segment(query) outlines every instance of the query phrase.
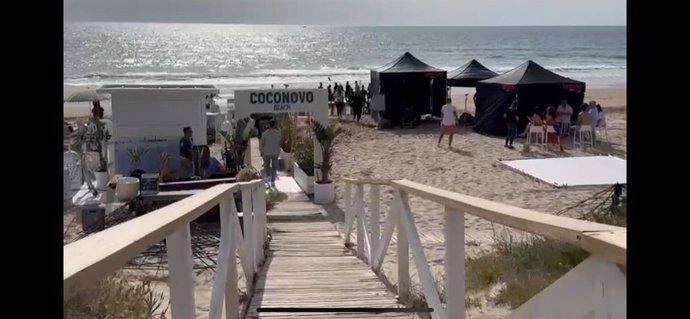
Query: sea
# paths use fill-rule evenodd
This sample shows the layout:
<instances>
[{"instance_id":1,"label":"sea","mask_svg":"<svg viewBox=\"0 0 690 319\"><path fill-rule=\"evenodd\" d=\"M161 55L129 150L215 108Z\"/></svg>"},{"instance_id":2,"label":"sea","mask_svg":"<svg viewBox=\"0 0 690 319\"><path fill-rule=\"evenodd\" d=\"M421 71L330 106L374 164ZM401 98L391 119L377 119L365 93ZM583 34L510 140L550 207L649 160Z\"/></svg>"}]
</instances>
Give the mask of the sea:
<instances>
[{"instance_id":1,"label":"sea","mask_svg":"<svg viewBox=\"0 0 690 319\"><path fill-rule=\"evenodd\" d=\"M371 69L384 65L408 51L427 64L450 71L474 58L497 73L505 72L530 59L561 75L587 82L588 88L625 87L627 66L626 57L626 26L446 27L394 26L376 27L275 25L124 23L67 22L64 26L64 86L90 86L104 84L214 84L225 94L231 94L235 89L252 88L315 87L321 82L325 86L334 82L357 81L368 83Z\"/></svg>"}]
</instances>

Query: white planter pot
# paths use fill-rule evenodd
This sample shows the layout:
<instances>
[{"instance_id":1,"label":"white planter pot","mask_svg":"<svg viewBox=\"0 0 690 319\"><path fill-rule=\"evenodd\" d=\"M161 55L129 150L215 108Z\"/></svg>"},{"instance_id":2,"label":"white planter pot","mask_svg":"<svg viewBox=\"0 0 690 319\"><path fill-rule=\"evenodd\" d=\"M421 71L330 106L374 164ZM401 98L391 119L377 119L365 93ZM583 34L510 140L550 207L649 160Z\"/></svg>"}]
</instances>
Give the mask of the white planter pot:
<instances>
[{"instance_id":1,"label":"white planter pot","mask_svg":"<svg viewBox=\"0 0 690 319\"><path fill-rule=\"evenodd\" d=\"M134 177L122 177L118 179L115 192L116 197L119 202L127 202L135 198L139 193L139 179Z\"/></svg>"},{"instance_id":2,"label":"white planter pot","mask_svg":"<svg viewBox=\"0 0 690 319\"><path fill-rule=\"evenodd\" d=\"M294 176L293 177L295 181L298 185L307 195L314 194L314 180L315 182L314 176L308 176L295 162L293 165Z\"/></svg>"},{"instance_id":3,"label":"white planter pot","mask_svg":"<svg viewBox=\"0 0 690 319\"><path fill-rule=\"evenodd\" d=\"M107 171L105 172L95 172L96 184L96 188L100 190L104 190L107 189L107 184L109 180L109 175Z\"/></svg>"},{"instance_id":4,"label":"white planter pot","mask_svg":"<svg viewBox=\"0 0 690 319\"><path fill-rule=\"evenodd\" d=\"M280 156L283 163L283 165L281 165L282 170L285 171L290 171L292 164L292 153L288 153L284 152L281 148L281 154Z\"/></svg>"},{"instance_id":5,"label":"white planter pot","mask_svg":"<svg viewBox=\"0 0 690 319\"><path fill-rule=\"evenodd\" d=\"M322 184L318 183L314 183L314 203L321 204L330 204L334 202L335 198L335 194L334 183L333 182L327 183Z\"/></svg>"}]
</instances>

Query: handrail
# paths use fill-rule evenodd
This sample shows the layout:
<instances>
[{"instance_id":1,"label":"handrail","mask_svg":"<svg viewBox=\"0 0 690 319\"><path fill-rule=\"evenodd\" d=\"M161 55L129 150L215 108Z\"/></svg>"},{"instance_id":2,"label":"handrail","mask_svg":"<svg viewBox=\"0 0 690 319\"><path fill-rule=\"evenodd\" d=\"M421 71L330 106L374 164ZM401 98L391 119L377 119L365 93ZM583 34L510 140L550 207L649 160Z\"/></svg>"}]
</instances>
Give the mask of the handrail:
<instances>
[{"instance_id":1,"label":"handrail","mask_svg":"<svg viewBox=\"0 0 690 319\"><path fill-rule=\"evenodd\" d=\"M344 182L359 185L367 184L374 185L387 185L420 197L499 224L575 245L593 254L599 255L623 266L627 265L627 228L581 220L539 212L466 195L421 184L407 180L363 179L344 178Z\"/></svg>"},{"instance_id":2,"label":"handrail","mask_svg":"<svg viewBox=\"0 0 690 319\"><path fill-rule=\"evenodd\" d=\"M123 266L129 260L149 247L174 234L200 216L222 202L232 200L232 194L237 191L242 191L251 196L251 190L261 190L262 181L256 181L216 185L202 192L186 198L129 221L114 226L64 246L63 251L63 289L64 295L63 300L68 300L78 292ZM256 235L261 242L256 245L263 244L261 236ZM243 209L251 209L252 204L247 206ZM258 217L259 224L263 216ZM261 206L260 203L252 206ZM232 206L234 211L234 201Z\"/></svg>"},{"instance_id":3,"label":"handrail","mask_svg":"<svg viewBox=\"0 0 690 319\"><path fill-rule=\"evenodd\" d=\"M427 199L475 216L510 227L578 246L594 254L598 254L605 258L624 266L627 264L626 248L627 228L548 214L457 193L405 180L396 180L389 185L416 196ZM601 236L595 237L591 236L602 233L608 233L607 240L598 240Z\"/></svg>"},{"instance_id":4,"label":"handrail","mask_svg":"<svg viewBox=\"0 0 690 319\"><path fill-rule=\"evenodd\" d=\"M627 228L602 224L543 213L444 190L405 180L357 179L345 178L345 244L349 244L355 218L357 223L357 257L366 262L375 272L379 273L394 231L397 230L398 297L403 302L408 302L410 293L409 250L417 270L426 302L435 309L433 316L438 319L465 318L465 213L473 215L502 225L578 246L592 254L587 260L557 281L518 309L511 318L552 317L556 314L564 315L559 310L563 290L574 289L594 298L584 300L584 306L568 305L570 318L579 318L591 310L604 316L619 317L625 307L625 298L610 299L609 294L620 296L625 294L625 278L615 264L626 266ZM443 306L427 261L408 198L410 194L444 205L445 284L446 302ZM379 188L382 184L391 187L394 191L382 233L379 217ZM365 211L365 199L363 187L367 184L371 186L368 207L369 217ZM602 303L606 303L608 308L601 308Z\"/></svg>"}]
</instances>

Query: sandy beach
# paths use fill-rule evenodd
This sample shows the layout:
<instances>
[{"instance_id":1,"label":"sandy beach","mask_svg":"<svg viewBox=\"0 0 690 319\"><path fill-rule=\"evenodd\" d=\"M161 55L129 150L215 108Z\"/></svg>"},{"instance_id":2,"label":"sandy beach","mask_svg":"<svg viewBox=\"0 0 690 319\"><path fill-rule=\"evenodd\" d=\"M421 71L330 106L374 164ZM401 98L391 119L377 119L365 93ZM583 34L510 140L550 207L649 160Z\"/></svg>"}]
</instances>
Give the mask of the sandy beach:
<instances>
[{"instance_id":1,"label":"sandy beach","mask_svg":"<svg viewBox=\"0 0 690 319\"><path fill-rule=\"evenodd\" d=\"M479 135L468 128L460 128L453 142L454 149L449 149L445 139L441 147L436 147L439 130L437 124L424 125L414 129L377 130L373 128L352 124L342 124L348 133L336 147L333 176L336 182L337 206L344 211L344 188L343 177L363 177L393 179L404 179L447 190L547 213L557 212L590 197L603 188L599 187L584 189L559 189L496 165L497 160L563 156L583 156L597 154L613 154L626 158L626 88L621 88L587 90L585 100L595 100L601 104L606 114L611 145L601 144L597 152L566 149L564 154L540 150L524 153L520 151L524 139L516 139L516 150L503 148L503 138ZM443 232L443 206L410 195L410 204L426 255L437 283L442 282L444 253ZM470 257L491 249L494 234L504 232L503 227L467 214L465 218L466 250ZM507 308L491 304L491 295L484 295L482 307L469 309L471 318L499 318L508 313ZM394 284L397 280L395 237L384 261L384 273ZM392 190L386 187L381 190L382 224L389 209L388 201L392 198ZM591 206L583 205L569 210L563 215L577 218L589 210ZM461 113L464 108L464 95L455 95L454 103ZM420 288L414 265L411 260L410 268L414 283ZM467 107L473 112L473 104ZM518 232L509 231L520 236Z\"/></svg>"},{"instance_id":2,"label":"sandy beach","mask_svg":"<svg viewBox=\"0 0 690 319\"><path fill-rule=\"evenodd\" d=\"M566 149L565 154L537 149L529 153L520 152L524 139L517 139L516 151L503 148L503 138L479 135L468 128L460 128L454 139L453 149L448 149L446 139L440 148L436 146L438 135L438 123L431 123L412 129L378 130L374 128L350 123L342 123L347 133L336 147L333 176L336 181L337 207L344 211L344 184L341 177L362 177L396 179L405 179L435 187L547 213L554 213L590 197L602 189L596 187L588 189L558 189L497 165L497 160L540 157L575 156L598 154L614 154L625 158L626 151L626 89L622 88L588 89L585 101L595 100L602 105L606 113L611 145L602 144L597 152ZM430 267L437 283L442 283L444 258L443 227L443 209L441 205L410 196L410 204ZM469 256L476 256L491 249L494 234L506 231L502 227L470 215L465 215L466 251ZM483 306L469 308L469 318L503 318L509 311L506 307L494 305L490 293L471 297L481 300ZM211 283L213 274L210 270L197 271L197 313L201 318L208 309ZM128 277L153 280L155 288L167 295L164 273L127 270ZM394 285L397 279L395 234L384 262L384 274ZM89 105L85 103L65 103L65 118L88 116ZM392 197L391 188L383 187L381 194L382 224L390 208L388 202ZM565 216L578 217L591 208L587 205L567 210ZM454 90L453 101L459 112L464 111L464 93L457 94ZM410 260L413 288L422 291L414 264ZM65 224L71 224L75 211L65 211ZM471 93L468 99L468 111L474 113ZM107 117L110 113L110 104L107 100L104 104ZM65 89L66 97L75 89L83 89L83 87ZM240 289L244 290L244 276L240 276Z\"/></svg>"}]
</instances>

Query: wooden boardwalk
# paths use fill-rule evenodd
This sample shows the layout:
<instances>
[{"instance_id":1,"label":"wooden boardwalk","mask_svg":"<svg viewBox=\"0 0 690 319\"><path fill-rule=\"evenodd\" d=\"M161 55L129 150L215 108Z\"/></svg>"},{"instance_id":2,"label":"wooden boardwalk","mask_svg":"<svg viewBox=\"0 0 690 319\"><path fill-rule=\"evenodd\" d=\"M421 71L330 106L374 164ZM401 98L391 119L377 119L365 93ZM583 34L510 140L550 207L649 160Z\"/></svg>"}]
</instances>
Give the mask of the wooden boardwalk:
<instances>
[{"instance_id":1,"label":"wooden boardwalk","mask_svg":"<svg viewBox=\"0 0 690 319\"><path fill-rule=\"evenodd\" d=\"M414 314L404 313L386 313L382 314L329 312L319 313L282 313L256 312L259 307L339 308L382 307L402 307L397 302L396 298L365 263L356 258L351 251L344 246L344 242L334 227L319 211L320 207L314 204L303 194L291 193L287 200L268 213L268 227L273 231L266 262L258 272L254 293L245 318L413 318Z\"/></svg>"}]
</instances>

